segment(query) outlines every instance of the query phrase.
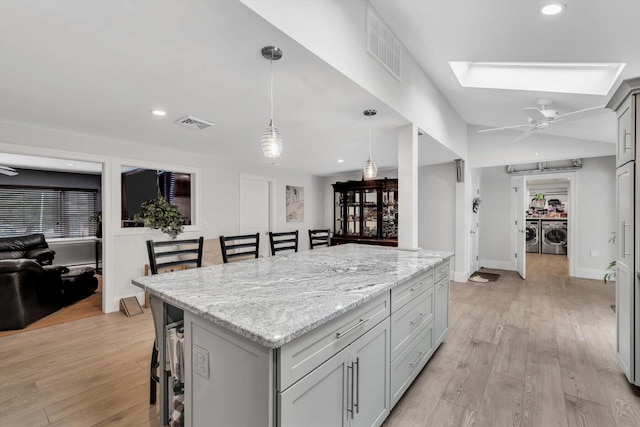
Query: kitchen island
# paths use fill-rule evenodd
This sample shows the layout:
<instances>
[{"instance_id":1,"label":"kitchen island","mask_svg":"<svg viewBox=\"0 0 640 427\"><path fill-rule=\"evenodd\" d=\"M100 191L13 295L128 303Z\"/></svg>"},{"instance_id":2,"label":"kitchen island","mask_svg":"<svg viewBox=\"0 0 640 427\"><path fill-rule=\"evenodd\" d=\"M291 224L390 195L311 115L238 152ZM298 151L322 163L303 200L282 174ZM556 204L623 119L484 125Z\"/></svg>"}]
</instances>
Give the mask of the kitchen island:
<instances>
[{"instance_id":1,"label":"kitchen island","mask_svg":"<svg viewBox=\"0 0 640 427\"><path fill-rule=\"evenodd\" d=\"M149 292L157 332L167 324L183 319L185 332L185 425L258 426L299 426L380 425L444 338L448 330L449 282L449 258L454 254L429 251L403 251L394 248L350 244L309 251L138 278L132 282ZM164 360L164 343L159 343L160 355Z\"/></svg>"}]
</instances>

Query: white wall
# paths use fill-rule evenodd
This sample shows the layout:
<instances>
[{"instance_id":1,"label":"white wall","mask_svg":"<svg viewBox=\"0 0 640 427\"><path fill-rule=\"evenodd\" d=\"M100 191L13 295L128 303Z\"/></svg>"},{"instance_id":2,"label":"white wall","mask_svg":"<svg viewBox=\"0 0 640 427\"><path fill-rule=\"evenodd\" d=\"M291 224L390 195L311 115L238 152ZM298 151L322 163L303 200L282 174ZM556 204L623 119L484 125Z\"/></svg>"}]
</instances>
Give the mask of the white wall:
<instances>
[{"instance_id":1,"label":"white wall","mask_svg":"<svg viewBox=\"0 0 640 427\"><path fill-rule=\"evenodd\" d=\"M103 186L104 201L103 208L103 251L105 262L103 266L104 294L103 310L107 312L117 311L120 298L133 295L141 297L143 293L130 283L131 279L144 275L144 265L148 262L145 244L147 239L168 240L167 236L160 232L146 229L120 229L120 204L119 200L120 168L121 164L154 163L199 170L196 180L200 180L200 211L196 213L196 225L192 231L186 231L180 237L188 238L202 235L207 239L215 239L222 234L236 234L240 231L239 218L239 189L241 173L273 177L276 181L276 231L300 229L300 250L308 250L308 235L306 230L325 223L324 208L323 179L309 175L289 172L273 167L262 168L251 165L231 163L223 160L182 152L176 143L176 150L156 149L121 141L4 123L0 123L0 153L5 152L99 162L104 163ZM285 213L285 185L303 186L305 190L305 203L304 222L287 224ZM208 228L201 229L205 222Z\"/></svg>"},{"instance_id":2,"label":"white wall","mask_svg":"<svg viewBox=\"0 0 640 427\"><path fill-rule=\"evenodd\" d=\"M576 178L575 188L576 206L569 209L575 209L575 224L569 224L570 233L575 233L575 244L570 250L575 260L575 275L582 278L601 279L609 262L615 258L615 247L607 242L615 228L615 155L583 159L583 167L575 172ZM515 270L511 247L510 194L511 190L510 177L505 171L505 166L481 168L481 179L480 183L482 203L479 210L480 229L479 234L479 248L480 266ZM540 175L539 179L544 179L545 175Z\"/></svg>"},{"instance_id":3,"label":"white wall","mask_svg":"<svg viewBox=\"0 0 640 427\"><path fill-rule=\"evenodd\" d=\"M576 276L601 280L607 266L616 256L615 246L608 242L612 234L616 229L616 186L615 155L605 157L583 159L583 167L577 174L575 207L569 207L578 213L575 226L570 228L570 232L577 233L578 244L573 250L574 255L577 256ZM596 252L595 256L590 255L592 250Z\"/></svg>"},{"instance_id":4,"label":"white wall","mask_svg":"<svg viewBox=\"0 0 640 427\"><path fill-rule=\"evenodd\" d=\"M453 252L455 248L455 232L456 180L457 173L455 163L451 162L437 165L419 167L418 176L418 188L419 192L418 209L419 218L418 227L418 243L421 248Z\"/></svg>"}]
</instances>

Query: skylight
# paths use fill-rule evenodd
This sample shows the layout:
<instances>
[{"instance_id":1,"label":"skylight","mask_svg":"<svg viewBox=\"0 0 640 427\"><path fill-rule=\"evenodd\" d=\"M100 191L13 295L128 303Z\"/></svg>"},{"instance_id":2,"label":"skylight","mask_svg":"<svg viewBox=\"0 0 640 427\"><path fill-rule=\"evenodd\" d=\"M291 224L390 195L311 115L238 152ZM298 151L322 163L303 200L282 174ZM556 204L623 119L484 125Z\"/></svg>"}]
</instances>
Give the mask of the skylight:
<instances>
[{"instance_id":1,"label":"skylight","mask_svg":"<svg viewBox=\"0 0 640 427\"><path fill-rule=\"evenodd\" d=\"M450 61L449 63L462 87L537 91L595 95L606 95L609 91L622 71L626 64L622 63L527 63L505 62L464 62Z\"/></svg>"}]
</instances>

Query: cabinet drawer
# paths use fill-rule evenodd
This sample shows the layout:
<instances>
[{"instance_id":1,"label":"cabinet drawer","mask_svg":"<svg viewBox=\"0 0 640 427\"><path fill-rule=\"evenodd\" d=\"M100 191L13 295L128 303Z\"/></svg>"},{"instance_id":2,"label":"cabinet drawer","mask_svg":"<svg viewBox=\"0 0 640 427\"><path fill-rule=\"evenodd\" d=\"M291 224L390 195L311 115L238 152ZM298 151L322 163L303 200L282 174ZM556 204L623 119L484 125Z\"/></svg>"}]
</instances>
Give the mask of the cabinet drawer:
<instances>
[{"instance_id":1,"label":"cabinet drawer","mask_svg":"<svg viewBox=\"0 0 640 427\"><path fill-rule=\"evenodd\" d=\"M435 282L437 282L446 277L449 278L450 272L449 261L446 261L442 264L437 266L436 269L436 275Z\"/></svg>"},{"instance_id":2,"label":"cabinet drawer","mask_svg":"<svg viewBox=\"0 0 640 427\"><path fill-rule=\"evenodd\" d=\"M394 312L402 307L434 285L434 269L431 269L421 275L413 278L391 290L391 311Z\"/></svg>"},{"instance_id":3,"label":"cabinet drawer","mask_svg":"<svg viewBox=\"0 0 640 427\"><path fill-rule=\"evenodd\" d=\"M387 292L382 295L333 320L281 347L278 351L278 356L280 369L277 376L278 383L277 387L279 391L283 391L294 383L372 328L390 315L390 302L389 293Z\"/></svg>"},{"instance_id":4,"label":"cabinet drawer","mask_svg":"<svg viewBox=\"0 0 640 427\"><path fill-rule=\"evenodd\" d=\"M391 408L394 406L419 373L426 362L433 352L434 342L433 322L419 333L415 340L410 343L391 364Z\"/></svg>"},{"instance_id":5,"label":"cabinet drawer","mask_svg":"<svg viewBox=\"0 0 640 427\"><path fill-rule=\"evenodd\" d=\"M430 287L428 290L392 314L391 319L392 324L391 351L391 360L395 359L406 346L419 334L422 329L434 319L434 287Z\"/></svg>"}]
</instances>

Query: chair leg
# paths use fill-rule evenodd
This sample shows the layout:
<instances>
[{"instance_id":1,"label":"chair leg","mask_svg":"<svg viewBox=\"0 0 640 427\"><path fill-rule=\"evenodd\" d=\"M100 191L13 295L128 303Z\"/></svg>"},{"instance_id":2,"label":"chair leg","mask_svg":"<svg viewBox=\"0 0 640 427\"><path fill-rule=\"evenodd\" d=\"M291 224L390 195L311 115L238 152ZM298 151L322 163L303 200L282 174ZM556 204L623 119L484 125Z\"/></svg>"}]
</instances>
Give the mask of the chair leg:
<instances>
[{"instance_id":1,"label":"chair leg","mask_svg":"<svg viewBox=\"0 0 640 427\"><path fill-rule=\"evenodd\" d=\"M154 340L150 366L150 404L156 404L157 394L157 385L159 382L158 370L159 366L159 360L158 362L159 355L157 347L157 342Z\"/></svg>"}]
</instances>

